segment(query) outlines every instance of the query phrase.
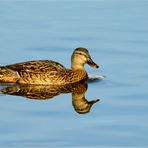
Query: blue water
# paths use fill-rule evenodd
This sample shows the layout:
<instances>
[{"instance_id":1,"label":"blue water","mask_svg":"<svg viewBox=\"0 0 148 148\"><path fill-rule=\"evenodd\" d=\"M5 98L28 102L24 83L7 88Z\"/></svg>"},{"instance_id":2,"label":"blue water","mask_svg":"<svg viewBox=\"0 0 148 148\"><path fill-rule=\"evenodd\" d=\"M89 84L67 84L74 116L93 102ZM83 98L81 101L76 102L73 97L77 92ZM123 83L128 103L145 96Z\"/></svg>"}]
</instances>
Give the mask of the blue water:
<instances>
[{"instance_id":1,"label":"blue water","mask_svg":"<svg viewBox=\"0 0 148 148\"><path fill-rule=\"evenodd\" d=\"M86 68L89 74L102 74L107 76L104 80L97 82L88 84L88 89L85 97L89 100L100 98L100 101L94 105L89 113L83 115L76 112L72 106L71 94L64 94L57 96L50 100L41 101L27 99L23 97L0 94L0 147L45 147L98 148L110 148L116 147L120 148L127 147L148 148L148 90L147 92L148 84L148 15L148 1L140 0L123 1L111 0L101 1L54 1L0 1L0 64L3 65L37 59L51 59L59 62L70 68L70 60L71 54L76 47L87 47L93 59L96 63L100 65L100 69L96 70L86 66Z\"/></svg>"}]
</instances>

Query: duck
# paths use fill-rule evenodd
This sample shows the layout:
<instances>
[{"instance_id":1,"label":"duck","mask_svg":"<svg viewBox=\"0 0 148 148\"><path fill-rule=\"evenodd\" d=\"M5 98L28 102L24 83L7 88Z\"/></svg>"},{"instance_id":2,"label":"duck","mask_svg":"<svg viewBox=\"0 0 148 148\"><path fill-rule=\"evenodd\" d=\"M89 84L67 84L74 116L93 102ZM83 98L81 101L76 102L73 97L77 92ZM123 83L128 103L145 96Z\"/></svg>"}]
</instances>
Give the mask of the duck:
<instances>
[{"instance_id":1,"label":"duck","mask_svg":"<svg viewBox=\"0 0 148 148\"><path fill-rule=\"evenodd\" d=\"M4 66L0 66L0 82L3 83L10 83L25 84L29 84L48 85L63 85L75 83L84 80L88 79L88 75L86 69L85 71L84 65L87 64L92 67L95 68L99 68L99 67L92 59L87 49L82 47L79 47L74 50L71 57L71 68L67 68L63 66L63 65L55 61L49 60L39 60L29 61L8 65Z\"/></svg>"}]
</instances>

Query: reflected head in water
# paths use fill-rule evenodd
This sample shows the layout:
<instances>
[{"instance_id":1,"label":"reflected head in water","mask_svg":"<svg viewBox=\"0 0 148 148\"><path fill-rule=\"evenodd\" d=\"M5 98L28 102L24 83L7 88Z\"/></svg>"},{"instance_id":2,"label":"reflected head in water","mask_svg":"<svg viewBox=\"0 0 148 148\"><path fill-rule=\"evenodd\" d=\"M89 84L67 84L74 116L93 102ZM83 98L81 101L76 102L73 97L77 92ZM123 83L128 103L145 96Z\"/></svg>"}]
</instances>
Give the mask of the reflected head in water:
<instances>
[{"instance_id":1,"label":"reflected head in water","mask_svg":"<svg viewBox=\"0 0 148 148\"><path fill-rule=\"evenodd\" d=\"M87 90L88 87L86 86L88 86L87 83L83 82L82 84L81 82L81 87L78 87L76 86L78 89L72 93L72 103L74 108L77 113L82 114L88 113L93 105L100 100L98 99L97 99L89 101L85 98L85 94Z\"/></svg>"},{"instance_id":2,"label":"reflected head in water","mask_svg":"<svg viewBox=\"0 0 148 148\"><path fill-rule=\"evenodd\" d=\"M86 100L84 95L82 98L81 94L79 97L79 94L76 98L76 94L72 94L72 100L73 106L76 112L80 114L84 114L89 112L93 104L94 104L100 100L98 99L90 101L87 100L87 98Z\"/></svg>"},{"instance_id":3,"label":"reflected head in water","mask_svg":"<svg viewBox=\"0 0 148 148\"><path fill-rule=\"evenodd\" d=\"M55 96L65 93L71 93L72 95L72 103L74 108L76 112L81 114L88 113L93 105L94 104L99 101L98 99L96 100L88 101L85 97L85 93L87 90L87 85L84 81L80 81L82 82L75 83L68 85L17 85L19 84L11 85L3 85L3 88L0 89L0 92L4 94L14 95L17 96L21 96L29 99L42 100L51 99ZM60 101L62 101L61 99Z\"/></svg>"}]
</instances>

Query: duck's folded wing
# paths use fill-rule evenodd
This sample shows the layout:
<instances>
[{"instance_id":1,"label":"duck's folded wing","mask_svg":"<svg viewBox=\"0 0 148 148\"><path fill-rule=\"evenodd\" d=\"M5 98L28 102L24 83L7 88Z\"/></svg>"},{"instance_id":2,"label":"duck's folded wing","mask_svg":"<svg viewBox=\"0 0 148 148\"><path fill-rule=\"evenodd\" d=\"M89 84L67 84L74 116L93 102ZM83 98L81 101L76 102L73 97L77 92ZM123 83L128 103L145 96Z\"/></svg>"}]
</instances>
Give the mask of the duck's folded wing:
<instances>
[{"instance_id":1,"label":"duck's folded wing","mask_svg":"<svg viewBox=\"0 0 148 148\"><path fill-rule=\"evenodd\" d=\"M9 65L5 66L8 68L14 71L21 72L25 71L26 72L39 73L43 73L51 71L55 71L63 69L65 69L65 67L59 63L55 62L56 61L42 60L37 60L35 61L31 61L20 63Z\"/></svg>"}]
</instances>

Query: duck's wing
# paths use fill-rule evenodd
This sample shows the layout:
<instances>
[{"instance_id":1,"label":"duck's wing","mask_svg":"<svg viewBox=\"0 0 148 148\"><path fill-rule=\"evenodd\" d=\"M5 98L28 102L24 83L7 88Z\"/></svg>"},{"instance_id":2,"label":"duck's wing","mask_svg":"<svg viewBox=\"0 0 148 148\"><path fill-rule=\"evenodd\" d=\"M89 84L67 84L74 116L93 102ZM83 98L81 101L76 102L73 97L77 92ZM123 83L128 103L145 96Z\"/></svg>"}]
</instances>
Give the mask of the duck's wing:
<instances>
[{"instance_id":1,"label":"duck's wing","mask_svg":"<svg viewBox=\"0 0 148 148\"><path fill-rule=\"evenodd\" d=\"M61 64L57 62L49 60L38 60L34 61L30 61L21 63L18 63L10 65L5 66L5 67L14 71L21 72L25 71L24 72L40 73L45 73L51 71L57 71L63 69L65 69L65 67Z\"/></svg>"}]
</instances>

